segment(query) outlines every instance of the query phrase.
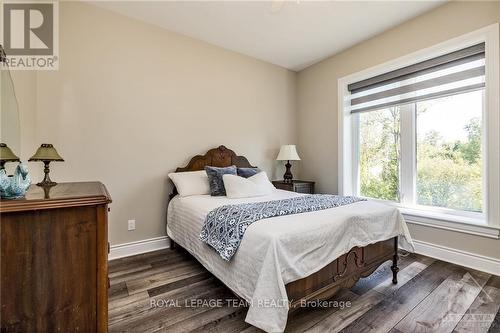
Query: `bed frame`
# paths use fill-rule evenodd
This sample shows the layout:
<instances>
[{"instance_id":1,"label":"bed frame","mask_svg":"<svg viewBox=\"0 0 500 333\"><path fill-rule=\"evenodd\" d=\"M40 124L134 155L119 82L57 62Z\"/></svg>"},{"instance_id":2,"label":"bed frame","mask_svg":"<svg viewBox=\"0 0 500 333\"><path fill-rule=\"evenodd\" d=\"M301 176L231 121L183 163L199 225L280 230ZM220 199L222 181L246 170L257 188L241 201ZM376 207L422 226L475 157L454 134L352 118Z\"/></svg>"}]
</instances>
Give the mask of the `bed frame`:
<instances>
[{"instance_id":1,"label":"bed frame","mask_svg":"<svg viewBox=\"0 0 500 333\"><path fill-rule=\"evenodd\" d=\"M391 268L393 275L392 283L397 284L397 274L399 270L397 265L398 257L398 236L394 238L382 241L363 247L355 247L315 273L296 281L291 282L286 285L287 294L293 310L306 301L322 300L330 298L342 288L351 288L360 278L369 276L374 271L384 262L392 260ZM196 171L203 170L205 166L225 167L233 165L240 167L253 167L245 157L236 155L233 151L224 146L209 150L206 154L194 156L185 167L176 168L176 172ZM176 195L175 185L170 198ZM179 245L172 241L171 249Z\"/></svg>"}]
</instances>

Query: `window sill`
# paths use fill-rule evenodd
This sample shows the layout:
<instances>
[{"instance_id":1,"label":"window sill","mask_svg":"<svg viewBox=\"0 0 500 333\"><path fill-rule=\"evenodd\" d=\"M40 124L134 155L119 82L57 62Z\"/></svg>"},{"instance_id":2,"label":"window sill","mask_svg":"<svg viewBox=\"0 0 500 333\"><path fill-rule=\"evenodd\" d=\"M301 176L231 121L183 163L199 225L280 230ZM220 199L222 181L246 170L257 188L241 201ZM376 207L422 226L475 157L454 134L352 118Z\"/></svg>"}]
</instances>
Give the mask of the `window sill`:
<instances>
[{"instance_id":1,"label":"window sill","mask_svg":"<svg viewBox=\"0 0 500 333\"><path fill-rule=\"evenodd\" d=\"M500 228L487 225L484 221L476 219L470 218L430 212L425 212L418 210L403 208L399 208L407 223L420 225L447 230L481 236L489 238L498 239L500 238Z\"/></svg>"}]
</instances>

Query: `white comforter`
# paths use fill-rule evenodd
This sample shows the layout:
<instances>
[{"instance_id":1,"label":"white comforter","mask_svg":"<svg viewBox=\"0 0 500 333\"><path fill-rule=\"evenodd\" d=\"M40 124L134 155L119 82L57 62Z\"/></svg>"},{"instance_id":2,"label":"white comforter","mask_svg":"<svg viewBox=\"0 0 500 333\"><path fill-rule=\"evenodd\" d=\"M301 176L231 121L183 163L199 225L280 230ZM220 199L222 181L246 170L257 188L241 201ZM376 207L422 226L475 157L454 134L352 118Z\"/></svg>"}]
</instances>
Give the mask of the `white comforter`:
<instances>
[{"instance_id":1,"label":"white comforter","mask_svg":"<svg viewBox=\"0 0 500 333\"><path fill-rule=\"evenodd\" d=\"M355 246L364 246L399 235L404 248L412 250L413 246L406 224L397 208L371 201L358 202L353 204L325 210L271 218L258 221L249 226L236 253L229 262L225 261L209 246L198 239L206 216L211 210L221 205L282 199L300 195L292 192L277 190L271 195L257 198L235 199L205 195L173 198L168 206L167 232L169 237L186 249L202 263L206 268L226 285L250 304L245 321L268 332L284 332L287 320L288 310L285 284L303 278L319 270Z\"/></svg>"}]
</instances>

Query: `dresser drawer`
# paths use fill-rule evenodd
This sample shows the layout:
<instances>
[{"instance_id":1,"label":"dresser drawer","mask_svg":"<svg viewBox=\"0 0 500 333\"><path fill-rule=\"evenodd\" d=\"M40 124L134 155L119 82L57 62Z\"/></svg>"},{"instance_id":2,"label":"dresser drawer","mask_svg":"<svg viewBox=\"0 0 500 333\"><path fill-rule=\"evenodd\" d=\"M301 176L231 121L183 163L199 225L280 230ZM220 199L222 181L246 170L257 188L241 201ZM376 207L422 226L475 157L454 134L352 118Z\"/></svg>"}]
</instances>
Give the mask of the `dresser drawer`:
<instances>
[{"instance_id":1,"label":"dresser drawer","mask_svg":"<svg viewBox=\"0 0 500 333\"><path fill-rule=\"evenodd\" d=\"M279 180L280 181L274 181L272 182L274 186L278 189L296 192L298 193L313 194L314 192L314 187L315 183L311 181L306 181L294 180L291 182L287 182Z\"/></svg>"},{"instance_id":2,"label":"dresser drawer","mask_svg":"<svg viewBox=\"0 0 500 333\"><path fill-rule=\"evenodd\" d=\"M278 189L290 191L294 191L295 189L293 184L291 183L285 183L282 182L278 183L274 183L274 186Z\"/></svg>"},{"instance_id":3,"label":"dresser drawer","mask_svg":"<svg viewBox=\"0 0 500 333\"><path fill-rule=\"evenodd\" d=\"M293 189L294 192L301 193L313 194L314 192L314 186L311 184L303 183L299 183L301 184L294 184Z\"/></svg>"}]
</instances>

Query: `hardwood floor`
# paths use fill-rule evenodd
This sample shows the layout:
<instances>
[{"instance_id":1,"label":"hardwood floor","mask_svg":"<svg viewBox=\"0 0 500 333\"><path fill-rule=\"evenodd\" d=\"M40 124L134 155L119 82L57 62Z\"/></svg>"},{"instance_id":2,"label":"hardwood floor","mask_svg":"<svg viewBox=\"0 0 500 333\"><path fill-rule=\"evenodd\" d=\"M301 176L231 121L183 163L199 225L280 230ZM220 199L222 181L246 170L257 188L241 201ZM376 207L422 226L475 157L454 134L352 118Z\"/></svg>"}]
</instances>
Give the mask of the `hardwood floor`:
<instances>
[{"instance_id":1,"label":"hardwood floor","mask_svg":"<svg viewBox=\"0 0 500 333\"><path fill-rule=\"evenodd\" d=\"M454 333L475 332L500 332L500 277L417 255L401 256L397 286L391 283L392 274L389 261L368 277L361 280L350 290L344 290L332 298L345 306L314 308L300 308L289 316L286 332L379 332L402 333L425 332ZM246 309L236 297L220 282L209 273L194 259L181 249L159 251L109 262L110 281L109 298L109 332L261 332L245 322Z\"/></svg>"}]
</instances>

